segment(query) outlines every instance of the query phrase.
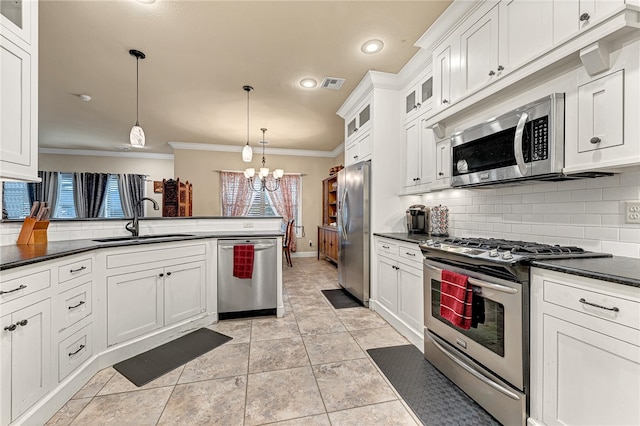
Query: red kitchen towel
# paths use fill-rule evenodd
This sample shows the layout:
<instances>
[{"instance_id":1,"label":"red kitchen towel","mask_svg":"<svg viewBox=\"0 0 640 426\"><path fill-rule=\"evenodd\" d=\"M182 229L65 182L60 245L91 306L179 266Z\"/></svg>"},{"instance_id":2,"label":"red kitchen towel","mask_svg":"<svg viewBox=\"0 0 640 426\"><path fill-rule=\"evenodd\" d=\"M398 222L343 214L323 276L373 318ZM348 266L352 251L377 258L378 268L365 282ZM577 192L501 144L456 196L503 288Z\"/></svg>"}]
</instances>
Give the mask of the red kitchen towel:
<instances>
[{"instance_id":1,"label":"red kitchen towel","mask_svg":"<svg viewBox=\"0 0 640 426\"><path fill-rule=\"evenodd\" d=\"M468 282L468 277L451 271L443 270L441 274L440 316L452 323L454 325L463 329L469 329L472 322L472 300L473 294L472 287Z\"/></svg>"},{"instance_id":2,"label":"red kitchen towel","mask_svg":"<svg viewBox=\"0 0 640 426\"><path fill-rule=\"evenodd\" d=\"M233 276L242 279L248 279L252 278L254 259L254 245L234 245Z\"/></svg>"}]
</instances>

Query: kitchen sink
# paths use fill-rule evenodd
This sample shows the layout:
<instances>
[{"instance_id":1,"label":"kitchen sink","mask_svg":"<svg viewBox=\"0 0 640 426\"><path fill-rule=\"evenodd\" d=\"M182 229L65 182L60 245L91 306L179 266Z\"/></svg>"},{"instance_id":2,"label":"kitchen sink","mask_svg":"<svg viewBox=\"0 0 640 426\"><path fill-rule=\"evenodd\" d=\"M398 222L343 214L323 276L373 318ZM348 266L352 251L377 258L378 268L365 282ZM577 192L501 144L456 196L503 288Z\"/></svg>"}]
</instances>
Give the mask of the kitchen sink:
<instances>
[{"instance_id":1,"label":"kitchen sink","mask_svg":"<svg viewBox=\"0 0 640 426\"><path fill-rule=\"evenodd\" d=\"M181 237L190 237L194 235L190 234L160 234L158 235L146 235L134 237L135 236L110 237L94 239L91 241L100 242L115 242L138 241L154 239L159 239Z\"/></svg>"}]
</instances>

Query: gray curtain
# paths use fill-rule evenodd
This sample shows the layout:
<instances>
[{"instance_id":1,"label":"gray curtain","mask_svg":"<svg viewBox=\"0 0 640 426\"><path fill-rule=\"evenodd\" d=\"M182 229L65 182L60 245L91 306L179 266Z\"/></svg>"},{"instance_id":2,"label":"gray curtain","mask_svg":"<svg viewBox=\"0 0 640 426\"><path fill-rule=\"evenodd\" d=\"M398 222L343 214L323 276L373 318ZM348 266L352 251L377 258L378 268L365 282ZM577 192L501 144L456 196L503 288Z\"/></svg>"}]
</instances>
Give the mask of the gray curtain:
<instances>
[{"instance_id":1,"label":"gray curtain","mask_svg":"<svg viewBox=\"0 0 640 426\"><path fill-rule=\"evenodd\" d=\"M43 201L48 203L52 215L55 210L58 198L58 190L59 172L43 171L39 171L38 175L42 181L38 183L30 183L27 187L30 204L33 204L34 201Z\"/></svg>"},{"instance_id":2,"label":"gray curtain","mask_svg":"<svg viewBox=\"0 0 640 426\"><path fill-rule=\"evenodd\" d=\"M142 217L144 213L143 206L138 202L144 197L145 179L145 175L129 174L118 174L118 183L123 213L125 217L133 217L133 210L136 205L138 209L138 216Z\"/></svg>"},{"instance_id":3,"label":"gray curtain","mask_svg":"<svg viewBox=\"0 0 640 426\"><path fill-rule=\"evenodd\" d=\"M99 217L102 205L105 199L108 180L108 173L73 173L74 185L74 202L77 218L95 218Z\"/></svg>"}]
</instances>

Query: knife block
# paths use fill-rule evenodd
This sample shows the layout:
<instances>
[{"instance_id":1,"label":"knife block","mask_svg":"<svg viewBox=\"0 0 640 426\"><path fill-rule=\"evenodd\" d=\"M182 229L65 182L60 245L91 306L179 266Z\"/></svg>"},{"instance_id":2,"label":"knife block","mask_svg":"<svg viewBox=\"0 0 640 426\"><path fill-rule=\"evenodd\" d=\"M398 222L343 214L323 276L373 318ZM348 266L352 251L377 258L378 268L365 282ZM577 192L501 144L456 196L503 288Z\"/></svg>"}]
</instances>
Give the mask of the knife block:
<instances>
[{"instance_id":1,"label":"knife block","mask_svg":"<svg viewBox=\"0 0 640 426\"><path fill-rule=\"evenodd\" d=\"M24 221L16 244L20 245L31 244L48 244L47 230L49 225L49 221L39 221L31 217L27 217Z\"/></svg>"}]
</instances>

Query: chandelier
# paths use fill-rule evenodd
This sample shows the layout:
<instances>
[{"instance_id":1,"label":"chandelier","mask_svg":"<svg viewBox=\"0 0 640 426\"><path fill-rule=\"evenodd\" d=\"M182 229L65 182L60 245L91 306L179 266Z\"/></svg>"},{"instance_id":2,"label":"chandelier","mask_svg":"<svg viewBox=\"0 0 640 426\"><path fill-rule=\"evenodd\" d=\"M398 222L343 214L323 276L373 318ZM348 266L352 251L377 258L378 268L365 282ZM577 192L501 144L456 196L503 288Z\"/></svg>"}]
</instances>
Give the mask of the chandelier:
<instances>
[{"instance_id":1,"label":"chandelier","mask_svg":"<svg viewBox=\"0 0 640 426\"><path fill-rule=\"evenodd\" d=\"M259 184L257 186L255 177L256 171L254 168L248 168L244 171L244 175L247 180L251 190L257 192L266 190L270 192L278 190L280 186L280 181L284 173L284 169L275 169L273 172L273 176L275 180L273 187L269 187L267 180L270 171L268 167L266 167L265 151L265 147L268 143L265 139L266 128L260 128L263 134L262 141L259 142L262 146L263 153L261 162L262 166L258 172L257 181Z\"/></svg>"}]
</instances>

